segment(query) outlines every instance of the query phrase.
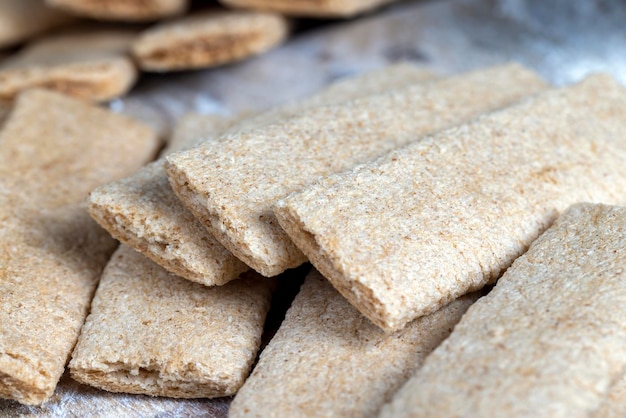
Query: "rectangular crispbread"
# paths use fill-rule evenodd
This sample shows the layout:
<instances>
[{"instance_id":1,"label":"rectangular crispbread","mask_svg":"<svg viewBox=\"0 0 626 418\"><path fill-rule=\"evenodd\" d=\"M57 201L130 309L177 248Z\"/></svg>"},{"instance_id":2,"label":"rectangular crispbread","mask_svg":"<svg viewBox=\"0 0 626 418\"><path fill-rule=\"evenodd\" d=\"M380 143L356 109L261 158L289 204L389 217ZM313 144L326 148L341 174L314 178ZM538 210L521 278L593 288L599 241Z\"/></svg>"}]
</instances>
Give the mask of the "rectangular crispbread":
<instances>
[{"instance_id":1,"label":"rectangular crispbread","mask_svg":"<svg viewBox=\"0 0 626 418\"><path fill-rule=\"evenodd\" d=\"M155 156L159 144L153 132L144 126L128 119L51 92L32 90L20 95L0 134L0 296L0 324L0 396L27 404L39 404L51 395L69 357L89 308L89 304L101 272L116 245L115 241L89 217L84 206L84 200L91 189L103 181L110 181L127 175Z\"/></svg>"},{"instance_id":2,"label":"rectangular crispbread","mask_svg":"<svg viewBox=\"0 0 626 418\"><path fill-rule=\"evenodd\" d=\"M50 89L85 100L97 102L107 101L125 94L133 85L137 77L137 70L127 53L131 43L136 35L134 31L114 29L96 29L87 27L62 34L43 38L30 44L15 55L0 63L0 99L11 99L24 90L37 87Z\"/></svg>"},{"instance_id":3,"label":"rectangular crispbread","mask_svg":"<svg viewBox=\"0 0 626 418\"><path fill-rule=\"evenodd\" d=\"M264 350L253 372L236 396L229 411L229 417L305 416L310 417L364 417L375 416L384 403L388 402L393 394L420 366L425 357L447 337L468 307L476 300L477 295L466 296L430 315L412 323L404 330L390 335L385 334L350 305L317 271L312 271L306 279L298 295L292 304L278 332Z\"/></svg>"},{"instance_id":4,"label":"rectangular crispbread","mask_svg":"<svg viewBox=\"0 0 626 418\"><path fill-rule=\"evenodd\" d=\"M292 192L300 190L323 176L342 171L384 154L392 149L416 140L422 136L466 121L484 112L505 106L545 88L545 84L532 72L516 65L505 65L430 83L414 85L336 105L315 108L296 117L259 128L229 135L218 141L209 141L194 149L168 156L167 172L174 191L194 214L226 248L252 268L265 276L273 276L304 262L306 258L278 224L272 210L275 203Z\"/></svg>"},{"instance_id":5,"label":"rectangular crispbread","mask_svg":"<svg viewBox=\"0 0 626 418\"><path fill-rule=\"evenodd\" d=\"M89 197L88 208L91 216L116 238L143 254L172 273L198 283L211 286L222 285L236 278L249 268L236 258L211 236L208 232L178 200L172 191L164 170L165 160L162 158L145 166L129 177L101 186L92 191ZM202 129L202 136L208 138L217 136L219 132L232 124L232 119L204 115L186 118L177 126L172 139L162 154L165 155L173 150L184 149L198 142L198 129Z\"/></svg>"},{"instance_id":6,"label":"rectangular crispbread","mask_svg":"<svg viewBox=\"0 0 626 418\"><path fill-rule=\"evenodd\" d=\"M182 14L187 10L189 4L189 0L45 0L47 4L55 8L65 10L74 14L100 20L108 20L136 22L155 20Z\"/></svg>"},{"instance_id":7,"label":"rectangular crispbread","mask_svg":"<svg viewBox=\"0 0 626 418\"><path fill-rule=\"evenodd\" d=\"M110 391L184 398L209 398L233 395L245 381L260 345L265 317L268 311L274 281L258 277L255 273L248 273L224 286L209 288L174 276L123 244L115 253L105 270L69 366L73 378L83 383Z\"/></svg>"},{"instance_id":8,"label":"rectangular crispbread","mask_svg":"<svg viewBox=\"0 0 626 418\"><path fill-rule=\"evenodd\" d=\"M497 278L568 205L583 200L617 203L626 200L626 118L626 90L609 77L596 76L578 85L545 93L516 106L480 118L474 122L448 130L392 152L376 161L328 178L280 203L276 211L280 223L314 264L353 305L378 325L388 331L399 329L413 319L433 311L467 292L479 289Z\"/></svg>"},{"instance_id":9,"label":"rectangular crispbread","mask_svg":"<svg viewBox=\"0 0 626 418\"><path fill-rule=\"evenodd\" d=\"M530 247L529 251L514 262L490 293L472 306L447 340L428 357L421 368L382 410L381 417L426 417L430 416L497 417L590 417L604 402L614 382L621 378L626 364L626 256L623 250L626 239L626 208L605 205L577 204L570 208L542 235Z\"/></svg>"},{"instance_id":10,"label":"rectangular crispbread","mask_svg":"<svg viewBox=\"0 0 626 418\"><path fill-rule=\"evenodd\" d=\"M169 185L164 169L165 159L160 159L127 178L99 187L90 194L89 210L94 219L115 237L143 254L172 273L192 281L207 285L222 285L235 278L248 267L223 247L179 201ZM232 130L261 126L282 117L287 117L308 107L354 97L361 93L370 94L384 88L423 81L432 76L429 72L406 64L402 64L368 74L341 81L308 100L283 107L248 121L236 123ZM207 140L218 137L220 130L227 128L233 121L213 116L196 115L184 118L177 128L173 138L164 153L184 149L196 144L201 137Z\"/></svg>"},{"instance_id":11,"label":"rectangular crispbread","mask_svg":"<svg viewBox=\"0 0 626 418\"><path fill-rule=\"evenodd\" d=\"M270 13L214 10L194 14L160 24L145 31L135 41L132 48L133 54L140 68L145 71L167 72L212 67L238 61L262 53L282 43L289 33L289 23L283 16Z\"/></svg>"},{"instance_id":12,"label":"rectangular crispbread","mask_svg":"<svg viewBox=\"0 0 626 418\"><path fill-rule=\"evenodd\" d=\"M266 10L273 11L288 15L316 17L350 17L381 6L396 0L220 0L224 5L234 7L258 10Z\"/></svg>"}]
</instances>

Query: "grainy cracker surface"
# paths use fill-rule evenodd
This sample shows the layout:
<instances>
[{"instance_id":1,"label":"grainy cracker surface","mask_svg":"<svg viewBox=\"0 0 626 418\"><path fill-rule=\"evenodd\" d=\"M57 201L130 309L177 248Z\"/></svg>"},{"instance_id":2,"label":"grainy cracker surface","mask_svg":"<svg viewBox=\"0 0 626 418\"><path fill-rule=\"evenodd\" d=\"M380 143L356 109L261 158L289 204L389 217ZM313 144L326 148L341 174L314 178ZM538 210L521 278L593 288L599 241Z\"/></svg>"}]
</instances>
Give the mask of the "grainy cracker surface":
<instances>
[{"instance_id":1,"label":"grainy cracker surface","mask_svg":"<svg viewBox=\"0 0 626 418\"><path fill-rule=\"evenodd\" d=\"M266 51L282 42L288 34L288 24L286 19L280 15L257 12L213 11L192 15L148 29L133 44L133 53L140 67L146 71L168 71L210 67L240 60Z\"/></svg>"},{"instance_id":2,"label":"grainy cracker surface","mask_svg":"<svg viewBox=\"0 0 626 418\"><path fill-rule=\"evenodd\" d=\"M590 417L604 401L613 383L622 377L626 359L626 256L622 249L626 238L626 209L602 205L578 204L567 210L556 223L533 243L527 253L515 261L490 293L471 307L448 339L427 358L423 366L395 396L392 403L384 407L381 416L392 417L453 416L476 417Z\"/></svg>"},{"instance_id":3,"label":"grainy cracker surface","mask_svg":"<svg viewBox=\"0 0 626 418\"><path fill-rule=\"evenodd\" d=\"M357 311L317 272L313 271L307 278L276 335L264 350L253 372L235 398L229 412L231 417L305 416L310 417L364 417L375 416L384 403L388 402L393 394L420 366L425 357L448 336L465 311L477 299L476 295L466 296L430 315L413 322L405 330L389 335L385 334Z\"/></svg>"},{"instance_id":4,"label":"grainy cracker surface","mask_svg":"<svg viewBox=\"0 0 626 418\"><path fill-rule=\"evenodd\" d=\"M90 214L115 237L148 257L169 271L186 279L207 285L221 285L235 278L249 268L223 247L179 201L169 185L164 169L165 160L159 160L147 166L128 178L99 187L91 193L89 203ZM368 94L390 86L398 86L415 82L431 77L431 73L405 64L392 66L383 70L340 81L309 99L283 107L247 121L235 124L234 130L261 126L282 117L287 117L308 107L355 97L361 94ZM187 148L198 142L199 138L209 139L218 137L218 132L234 122L207 115L187 116L181 121L164 153Z\"/></svg>"},{"instance_id":5,"label":"grainy cracker surface","mask_svg":"<svg viewBox=\"0 0 626 418\"><path fill-rule=\"evenodd\" d=\"M546 93L516 106L482 117L470 124L452 129L392 152L371 164L365 164L352 171L326 178L302 193L287 198L277 210L280 222L316 266L351 303L386 331L399 329L410 320L435 310L467 292L475 290L496 279L568 205L583 200L616 203L626 200L626 150L622 138L626 138L626 90L608 76L597 76L578 85Z\"/></svg>"},{"instance_id":6,"label":"grainy cracker surface","mask_svg":"<svg viewBox=\"0 0 626 418\"><path fill-rule=\"evenodd\" d=\"M14 56L0 63L0 99L11 99L23 90L38 87L50 89L82 99L99 102L109 100L124 94L132 87L137 76L137 70L126 53L136 33L125 30L83 30L44 38L31 44Z\"/></svg>"},{"instance_id":7,"label":"grainy cracker surface","mask_svg":"<svg viewBox=\"0 0 626 418\"><path fill-rule=\"evenodd\" d=\"M325 17L350 17L374 8L390 3L395 0L221 0L222 3L228 6L262 10L269 10L289 15L302 16Z\"/></svg>"},{"instance_id":8,"label":"grainy cracker surface","mask_svg":"<svg viewBox=\"0 0 626 418\"><path fill-rule=\"evenodd\" d=\"M626 376L623 376L613 384L607 396L601 406L596 410L592 416L595 418L623 418L626 414Z\"/></svg>"},{"instance_id":9,"label":"grainy cracker surface","mask_svg":"<svg viewBox=\"0 0 626 418\"><path fill-rule=\"evenodd\" d=\"M218 243L208 232L178 200L172 191L164 170L165 159L160 159L144 167L129 177L96 188L89 196L89 214L115 237L143 254L172 273L192 281L206 285L222 285L236 278L249 268ZM229 124L214 116L204 116L199 124L200 117L188 119L174 132L174 139L164 151L183 149L197 143L198 139L195 134L200 123L205 138L217 136L218 132Z\"/></svg>"},{"instance_id":10,"label":"grainy cracker surface","mask_svg":"<svg viewBox=\"0 0 626 418\"><path fill-rule=\"evenodd\" d=\"M188 6L189 0L44 0L50 5L67 11L82 16L103 20L130 21L148 21L172 16L181 14L185 12Z\"/></svg>"},{"instance_id":11,"label":"grainy cracker surface","mask_svg":"<svg viewBox=\"0 0 626 418\"><path fill-rule=\"evenodd\" d=\"M317 108L296 117L257 129L233 134L220 141L208 142L194 149L167 157L167 170L173 189L181 199L224 246L253 269L266 276L272 276L304 262L306 258L278 224L272 210L275 203L292 192L300 190L323 176L348 169L415 140L426 134L466 121L484 112L510 104L523 97L542 90L546 86L534 73L514 65L505 65L422 85L415 85L333 106Z\"/></svg>"},{"instance_id":12,"label":"grainy cracker surface","mask_svg":"<svg viewBox=\"0 0 626 418\"><path fill-rule=\"evenodd\" d=\"M154 156L159 144L152 131L140 124L109 112L51 92L33 90L20 95L0 134L0 295L0 321L2 328L0 335L0 397L17 400L26 404L39 404L51 395L68 359L86 315L100 274L115 246L115 241L89 218L83 202L90 190L102 181L113 180L129 174Z\"/></svg>"},{"instance_id":13,"label":"grainy cracker surface","mask_svg":"<svg viewBox=\"0 0 626 418\"><path fill-rule=\"evenodd\" d=\"M269 309L273 280L260 278L254 273L248 273L224 286L209 288L174 276L123 244L114 255L105 270L91 307L91 312L83 328L70 365L72 377L83 383L111 391L185 398L216 397L233 395L242 384L247 376L260 344L266 314Z\"/></svg>"}]
</instances>

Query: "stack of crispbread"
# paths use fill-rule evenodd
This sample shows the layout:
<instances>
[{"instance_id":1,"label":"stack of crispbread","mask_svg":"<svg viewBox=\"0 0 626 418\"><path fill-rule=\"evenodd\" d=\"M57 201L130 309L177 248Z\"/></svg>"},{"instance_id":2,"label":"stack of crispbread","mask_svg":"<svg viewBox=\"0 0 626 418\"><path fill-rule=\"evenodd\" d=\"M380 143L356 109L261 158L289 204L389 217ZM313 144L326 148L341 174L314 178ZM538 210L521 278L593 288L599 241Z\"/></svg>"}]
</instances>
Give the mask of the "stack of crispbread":
<instances>
[{"instance_id":1,"label":"stack of crispbread","mask_svg":"<svg viewBox=\"0 0 626 418\"><path fill-rule=\"evenodd\" d=\"M575 85L552 90L532 72L513 63L440 79L425 70L402 64L336 84L309 99L245 119L190 115L181 120L161 158L131 173L154 154L158 143L149 129L92 106L43 91L19 93L0 131L0 234L6 244L0 247L0 291L9 297L0 304L0 316L6 329L0 337L0 396L35 405L49 397L74 347L68 369L75 380L108 391L185 398L234 396L231 416L600 416L623 410L626 331L624 316L626 259L621 248L626 239L626 208L610 205L626 204L626 89L607 76L597 74ZM276 299L275 288L298 278L281 273L307 262L313 264L293 302ZM263 334L269 310L286 302L291 305L275 335ZM115 252L112 238L86 218L87 213L123 244ZM35 316L45 318L44 330L32 324ZM107 163L93 163L100 153Z\"/></svg>"},{"instance_id":2,"label":"stack of crispbread","mask_svg":"<svg viewBox=\"0 0 626 418\"><path fill-rule=\"evenodd\" d=\"M21 46L21 50L13 51L0 64L0 100L13 100L20 92L34 88L51 89L86 101L105 102L123 96L131 89L141 72L167 72L210 68L243 60L265 52L279 45L288 37L291 27L288 15L319 17L351 17L391 2L387 0L355 1L351 0L315 1L224 1L222 6L191 7L189 0L3 0L0 5L0 51ZM154 26L146 27L148 22L155 22Z\"/></svg>"}]
</instances>

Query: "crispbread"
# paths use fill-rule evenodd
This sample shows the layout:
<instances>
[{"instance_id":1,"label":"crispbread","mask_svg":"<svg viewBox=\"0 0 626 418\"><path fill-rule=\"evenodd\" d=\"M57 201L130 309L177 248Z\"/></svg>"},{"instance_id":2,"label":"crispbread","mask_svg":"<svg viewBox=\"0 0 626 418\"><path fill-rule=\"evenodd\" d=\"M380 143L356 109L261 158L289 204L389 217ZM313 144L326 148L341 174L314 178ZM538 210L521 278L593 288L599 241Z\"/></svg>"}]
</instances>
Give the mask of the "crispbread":
<instances>
[{"instance_id":1,"label":"crispbread","mask_svg":"<svg viewBox=\"0 0 626 418\"><path fill-rule=\"evenodd\" d=\"M50 8L45 5L43 0L2 0L0 3L0 48L9 47L27 40L41 33L53 28L61 26L74 20L63 12Z\"/></svg>"},{"instance_id":2,"label":"crispbread","mask_svg":"<svg viewBox=\"0 0 626 418\"><path fill-rule=\"evenodd\" d=\"M159 145L151 130L129 119L51 92L33 90L20 94L0 134L0 300L0 397L13 399L26 404L39 404L51 395L68 359L88 310L90 301L101 271L115 247L115 241L89 217L82 203L90 190L101 182L127 175L153 156Z\"/></svg>"},{"instance_id":3,"label":"crispbread","mask_svg":"<svg viewBox=\"0 0 626 418\"><path fill-rule=\"evenodd\" d=\"M623 418L626 414L626 376L622 376L622 378L618 379L613 385L601 406L596 410L592 416L595 418Z\"/></svg>"},{"instance_id":4,"label":"crispbread","mask_svg":"<svg viewBox=\"0 0 626 418\"><path fill-rule=\"evenodd\" d=\"M490 293L471 307L448 339L427 358L423 366L395 396L391 404L384 407L381 417L455 416L472 417L588 417L602 404L614 381L622 377L626 361L626 258L623 252L623 245L626 239L626 208L586 204L578 204L567 210L554 225L534 242L527 253L515 261Z\"/></svg>"},{"instance_id":5,"label":"crispbread","mask_svg":"<svg viewBox=\"0 0 626 418\"><path fill-rule=\"evenodd\" d=\"M270 304L271 292L274 282L249 273L225 286L209 288L175 277L132 249L122 245L114 255L105 270L69 366L73 379L109 391L186 398L230 396L237 391L247 376L260 344L264 321Z\"/></svg>"},{"instance_id":6,"label":"crispbread","mask_svg":"<svg viewBox=\"0 0 626 418\"><path fill-rule=\"evenodd\" d=\"M88 207L90 215L116 238L140 252L169 271L189 280L209 286L222 285L236 278L249 268L216 241L178 200L172 191L164 170L165 159L160 159L147 165L129 177L99 187L90 193ZM232 119L204 115L185 118L177 128L173 139L163 153L173 150L186 148L198 142L198 128L202 129L204 138L215 137L223 129L232 124Z\"/></svg>"},{"instance_id":7,"label":"crispbread","mask_svg":"<svg viewBox=\"0 0 626 418\"><path fill-rule=\"evenodd\" d=\"M177 199L168 182L164 169L165 160L159 160L147 166L128 178L99 187L90 194L89 210L94 219L118 239L140 252L171 272L192 281L207 285L221 285L235 278L248 268L220 244L193 216ZM366 94L391 85L396 86L425 79L432 74L408 65L396 65L383 70L342 81L328 89L333 93L321 92L310 99L290 105L237 125L250 128L268 123L281 117L285 117L314 105L353 97L361 92ZM209 139L216 136L219 129L225 129L232 121L212 116L195 116L182 119L166 152L195 145L199 138Z\"/></svg>"},{"instance_id":8,"label":"crispbread","mask_svg":"<svg viewBox=\"0 0 626 418\"><path fill-rule=\"evenodd\" d=\"M323 17L350 17L381 6L390 3L395 0L219 0L224 4L228 6L260 10L268 10L277 12L288 15L300 16Z\"/></svg>"},{"instance_id":9,"label":"crispbread","mask_svg":"<svg viewBox=\"0 0 626 418\"><path fill-rule=\"evenodd\" d=\"M575 86L549 92L518 105L481 118L474 122L422 140L348 172L329 177L301 193L287 198L276 210L279 221L313 263L353 305L379 326L389 331L399 329L413 319L433 311L467 292L479 289L497 278L568 205L581 200L615 203L626 201L626 149L618 139L626 136L626 91L609 77L597 76Z\"/></svg>"},{"instance_id":10,"label":"crispbread","mask_svg":"<svg viewBox=\"0 0 626 418\"><path fill-rule=\"evenodd\" d=\"M288 34L288 24L286 19L280 15L258 12L210 11L188 16L175 21L170 21L149 29L139 36L133 44L132 51L140 67L145 71L163 71L184 70L211 67L240 60L266 51L282 42Z\"/></svg>"},{"instance_id":11,"label":"crispbread","mask_svg":"<svg viewBox=\"0 0 626 418\"><path fill-rule=\"evenodd\" d=\"M127 92L133 84L137 76L136 68L126 54L135 33L124 30L85 30L45 38L30 45L14 57L8 59L0 65L0 99L11 99L21 91L32 87L41 87L50 89L82 99L99 102L109 100Z\"/></svg>"},{"instance_id":12,"label":"crispbread","mask_svg":"<svg viewBox=\"0 0 626 418\"><path fill-rule=\"evenodd\" d=\"M273 205L293 191L299 190L325 175L344 170L433 132L468 120L483 112L504 106L545 88L545 84L533 73L516 65L506 65L421 85L415 85L333 106L317 108L285 121L228 136L219 141L209 141L194 149L168 156L167 172L174 191L194 214L226 248L251 267L265 276L272 276L306 261L305 257L278 224L272 210Z\"/></svg>"},{"instance_id":13,"label":"crispbread","mask_svg":"<svg viewBox=\"0 0 626 418\"><path fill-rule=\"evenodd\" d=\"M476 300L477 294L464 297L431 315L414 322L404 330L387 336L358 312L317 272L313 271L309 275L291 306L278 332L264 350L253 372L235 398L228 413L230 417L304 416L309 417L361 417L374 416L396 391L420 366L425 357L447 337L468 307Z\"/></svg>"},{"instance_id":14,"label":"crispbread","mask_svg":"<svg viewBox=\"0 0 626 418\"><path fill-rule=\"evenodd\" d=\"M49 5L60 8L79 15L102 20L135 21L148 21L178 15L184 13L188 7L189 0L45 0Z\"/></svg>"}]
</instances>

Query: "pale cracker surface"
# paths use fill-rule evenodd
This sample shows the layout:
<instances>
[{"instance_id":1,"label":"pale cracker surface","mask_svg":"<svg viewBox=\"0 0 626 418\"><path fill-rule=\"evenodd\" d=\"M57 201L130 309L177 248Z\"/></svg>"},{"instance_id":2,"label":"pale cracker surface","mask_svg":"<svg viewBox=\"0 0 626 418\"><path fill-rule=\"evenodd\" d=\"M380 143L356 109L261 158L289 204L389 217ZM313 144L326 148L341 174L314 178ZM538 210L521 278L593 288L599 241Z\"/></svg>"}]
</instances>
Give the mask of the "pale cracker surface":
<instances>
[{"instance_id":1,"label":"pale cracker surface","mask_svg":"<svg viewBox=\"0 0 626 418\"><path fill-rule=\"evenodd\" d=\"M281 224L313 263L354 306L385 330L397 330L415 318L433 311L468 292L476 290L495 280L567 206L580 200L618 203L626 200L626 118L626 90L608 76L597 76L575 86L549 92L466 125L451 129L392 152L378 160L345 173L329 177L301 193L288 198L276 209Z\"/></svg>"},{"instance_id":2,"label":"pale cracker surface","mask_svg":"<svg viewBox=\"0 0 626 418\"><path fill-rule=\"evenodd\" d=\"M148 29L137 38L132 47L133 54L139 65L144 71L167 71L206 68L237 61L266 51L285 40L289 31L287 20L280 15L260 12L210 11L190 15L176 20L167 22Z\"/></svg>"},{"instance_id":3,"label":"pale cracker surface","mask_svg":"<svg viewBox=\"0 0 626 418\"><path fill-rule=\"evenodd\" d=\"M70 23L74 19L65 13L45 5L43 0L2 0L0 3L0 48L10 47L25 41L48 30Z\"/></svg>"},{"instance_id":4,"label":"pale cracker surface","mask_svg":"<svg viewBox=\"0 0 626 418\"><path fill-rule=\"evenodd\" d=\"M229 417L301 417L366 417L375 416L381 408L422 363L425 357L447 337L468 307L477 299L477 295L466 296L430 315L413 322L405 330L389 335L385 334L350 305L316 270L309 275L291 306L278 332L264 350L253 372L236 396L229 410Z\"/></svg>"},{"instance_id":5,"label":"pale cracker surface","mask_svg":"<svg viewBox=\"0 0 626 418\"><path fill-rule=\"evenodd\" d=\"M318 17L351 17L364 12L384 5L390 3L395 0L220 0L224 5L234 7L258 10L265 10L272 11L288 15Z\"/></svg>"},{"instance_id":6,"label":"pale cracker surface","mask_svg":"<svg viewBox=\"0 0 626 418\"><path fill-rule=\"evenodd\" d=\"M523 97L545 89L545 84L533 73L516 65L505 65L426 84L419 84L337 105L317 108L290 119L257 129L235 133L218 141L209 141L194 149L168 156L167 172L173 188L179 197L223 245L253 269L266 276L273 276L304 262L306 258L278 224L272 210L275 203L292 192L300 190L323 176L348 169L415 140L426 134L466 121L484 112L510 104Z\"/></svg>"},{"instance_id":7,"label":"pale cracker surface","mask_svg":"<svg viewBox=\"0 0 626 418\"><path fill-rule=\"evenodd\" d=\"M615 382L611 388L607 396L601 406L596 410L592 416L595 418L622 418L626 416L626 376L623 376Z\"/></svg>"},{"instance_id":8,"label":"pale cracker surface","mask_svg":"<svg viewBox=\"0 0 626 418\"><path fill-rule=\"evenodd\" d=\"M189 0L45 0L48 5L82 16L102 20L109 20L134 22L147 21L169 17L182 14L187 10L189 4Z\"/></svg>"},{"instance_id":9,"label":"pale cracker surface","mask_svg":"<svg viewBox=\"0 0 626 418\"><path fill-rule=\"evenodd\" d=\"M69 367L73 378L83 383L110 391L184 398L209 398L233 395L245 381L260 345L266 315L269 309L274 280L259 277L254 273L248 273L224 286L209 288L174 276L123 244L115 253L105 270L91 307L91 312L83 328Z\"/></svg>"},{"instance_id":10,"label":"pale cracker surface","mask_svg":"<svg viewBox=\"0 0 626 418\"><path fill-rule=\"evenodd\" d=\"M427 358L423 366L395 396L393 402L382 409L381 417L395 417L462 416L469 417L589 417L603 403L614 381L622 377L626 361L626 255L623 250L626 239L626 208L578 203L566 211L553 226L534 242L527 253L515 261L490 293L471 307L448 339Z\"/></svg>"},{"instance_id":11,"label":"pale cracker surface","mask_svg":"<svg viewBox=\"0 0 626 418\"><path fill-rule=\"evenodd\" d=\"M0 397L12 399L28 404L39 404L51 395L76 342L100 274L117 243L89 217L83 203L91 189L103 181L110 181L128 175L154 156L159 144L152 131L140 124L123 117L51 92L33 90L19 95L14 107L0 134L0 295L0 321L2 328L0 335Z\"/></svg>"},{"instance_id":12,"label":"pale cracker surface","mask_svg":"<svg viewBox=\"0 0 626 418\"><path fill-rule=\"evenodd\" d=\"M116 238L140 252L170 272L192 281L207 285L222 285L236 278L248 267L220 244L188 210L178 199L170 187L164 169L165 160L161 159L143 168L128 178L99 187L90 194L89 211L93 218ZM391 66L382 70L341 81L327 88L330 93L321 92L310 99L283 107L256 118L234 125L249 127L260 126L282 117L287 117L310 106L351 98L360 93L369 94L383 88L422 81L432 76L430 72L405 64ZM201 139L217 138L220 130L225 129L235 121L208 115L197 115L182 118L165 153L190 147Z\"/></svg>"},{"instance_id":13,"label":"pale cracker surface","mask_svg":"<svg viewBox=\"0 0 626 418\"><path fill-rule=\"evenodd\" d=\"M107 101L125 94L133 85L137 77L137 70L127 54L128 49L135 36L135 32L126 30L83 30L44 38L29 45L14 56L0 63L0 99L11 99L24 90L37 87L51 89L81 99L97 102Z\"/></svg>"}]
</instances>

